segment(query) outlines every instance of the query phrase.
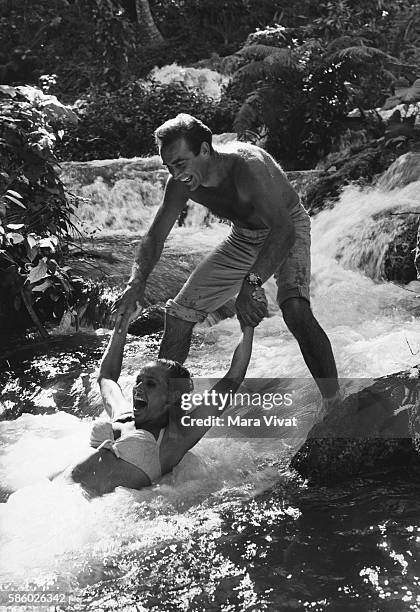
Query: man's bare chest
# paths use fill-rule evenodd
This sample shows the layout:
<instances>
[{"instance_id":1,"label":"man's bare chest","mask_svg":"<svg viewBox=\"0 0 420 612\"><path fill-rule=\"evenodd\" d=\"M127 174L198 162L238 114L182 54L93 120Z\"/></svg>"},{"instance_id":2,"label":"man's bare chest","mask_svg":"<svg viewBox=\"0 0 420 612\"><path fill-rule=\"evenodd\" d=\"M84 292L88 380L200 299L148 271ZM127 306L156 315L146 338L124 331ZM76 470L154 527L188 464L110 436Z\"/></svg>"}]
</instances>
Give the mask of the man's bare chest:
<instances>
[{"instance_id":1,"label":"man's bare chest","mask_svg":"<svg viewBox=\"0 0 420 612\"><path fill-rule=\"evenodd\" d=\"M190 194L190 199L206 207L214 214L220 217L234 221L241 220L245 221L252 215L253 209L251 203L239 197L235 187L231 184L226 184L217 188L208 188L200 187Z\"/></svg>"}]
</instances>

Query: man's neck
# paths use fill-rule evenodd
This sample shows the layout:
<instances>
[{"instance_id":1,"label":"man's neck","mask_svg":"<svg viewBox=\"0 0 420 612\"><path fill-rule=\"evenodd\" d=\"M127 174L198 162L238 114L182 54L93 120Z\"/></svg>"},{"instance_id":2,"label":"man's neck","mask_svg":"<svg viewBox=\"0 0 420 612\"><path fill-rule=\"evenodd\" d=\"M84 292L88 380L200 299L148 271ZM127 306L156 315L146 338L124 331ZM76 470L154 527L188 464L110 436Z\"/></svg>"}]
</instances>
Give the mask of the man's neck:
<instances>
[{"instance_id":1,"label":"man's neck","mask_svg":"<svg viewBox=\"0 0 420 612\"><path fill-rule=\"evenodd\" d=\"M209 161L208 170L206 180L202 184L203 187L210 187L217 188L221 184L228 174L231 166L231 162L228 155L217 150L215 150Z\"/></svg>"}]
</instances>

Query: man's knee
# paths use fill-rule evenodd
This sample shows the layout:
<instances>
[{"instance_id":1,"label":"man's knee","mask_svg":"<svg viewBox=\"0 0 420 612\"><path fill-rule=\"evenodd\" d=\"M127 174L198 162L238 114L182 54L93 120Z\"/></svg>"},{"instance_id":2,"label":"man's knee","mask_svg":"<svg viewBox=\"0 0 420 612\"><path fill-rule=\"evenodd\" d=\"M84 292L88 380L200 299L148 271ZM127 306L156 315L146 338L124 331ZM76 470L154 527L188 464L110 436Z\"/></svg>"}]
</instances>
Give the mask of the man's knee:
<instances>
[{"instance_id":1,"label":"man's knee","mask_svg":"<svg viewBox=\"0 0 420 612\"><path fill-rule=\"evenodd\" d=\"M297 333L305 327L314 319L312 311L309 303L305 298L299 297L295 297L285 300L280 307L281 308L284 320L287 326L292 333Z\"/></svg>"}]
</instances>

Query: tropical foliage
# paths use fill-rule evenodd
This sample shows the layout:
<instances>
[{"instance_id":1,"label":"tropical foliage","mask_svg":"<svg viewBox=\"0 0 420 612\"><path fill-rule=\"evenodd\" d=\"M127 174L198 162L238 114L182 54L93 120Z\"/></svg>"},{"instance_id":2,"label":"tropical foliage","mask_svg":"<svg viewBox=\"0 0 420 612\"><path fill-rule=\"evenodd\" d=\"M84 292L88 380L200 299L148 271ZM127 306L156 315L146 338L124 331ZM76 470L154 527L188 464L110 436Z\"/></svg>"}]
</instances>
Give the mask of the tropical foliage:
<instances>
[{"instance_id":1,"label":"tropical foliage","mask_svg":"<svg viewBox=\"0 0 420 612\"><path fill-rule=\"evenodd\" d=\"M120 89L112 92L92 90L79 109L80 120L78 126L68 131L59 145L59 151L63 159L100 159L155 154L156 150L153 133L158 125L177 114L186 110L204 121L217 133L230 130L237 105L227 101L220 105L199 91L188 89L181 83L162 84L151 81L135 81Z\"/></svg>"},{"instance_id":2,"label":"tropical foliage","mask_svg":"<svg viewBox=\"0 0 420 612\"><path fill-rule=\"evenodd\" d=\"M50 301L52 315L62 313L62 306L69 303L71 287L66 268L61 266L62 260L63 244L74 228L71 218L76 201L66 194L54 166L57 160L52 152L56 136L42 109L43 94L31 88L14 88L0 85L0 284L2 295L2 308L11 311L21 311L29 315L44 335L45 334L36 312L39 301ZM60 303L60 308L55 310L54 305Z\"/></svg>"}]
</instances>

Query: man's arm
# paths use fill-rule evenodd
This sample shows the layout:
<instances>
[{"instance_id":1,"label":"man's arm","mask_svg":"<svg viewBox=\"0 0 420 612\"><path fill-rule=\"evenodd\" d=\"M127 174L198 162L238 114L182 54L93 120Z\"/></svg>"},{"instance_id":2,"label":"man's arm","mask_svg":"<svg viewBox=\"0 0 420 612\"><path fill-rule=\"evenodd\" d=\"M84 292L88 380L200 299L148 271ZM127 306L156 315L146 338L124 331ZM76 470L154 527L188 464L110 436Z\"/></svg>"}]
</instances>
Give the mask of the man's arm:
<instances>
[{"instance_id":1,"label":"man's arm","mask_svg":"<svg viewBox=\"0 0 420 612\"><path fill-rule=\"evenodd\" d=\"M246 161L242 166L236 176L236 184L239 196L251 203L255 211L270 230L263 246L251 270L261 278L263 283L278 269L286 257L295 240L295 231L288 209L298 201L297 194L282 171L270 165L263 158ZM253 287L244 279L236 304L238 316L245 325L257 325L261 319L262 308L252 297ZM275 173L271 172L275 168Z\"/></svg>"},{"instance_id":2,"label":"man's arm","mask_svg":"<svg viewBox=\"0 0 420 612\"><path fill-rule=\"evenodd\" d=\"M156 214L151 226L141 241L136 254L130 278L126 289L115 305L116 317L131 318L132 314L140 308L143 304L146 281L159 259L161 255L165 241L176 220L188 200L188 191L186 186L170 177L166 185L163 202Z\"/></svg>"}]
</instances>

